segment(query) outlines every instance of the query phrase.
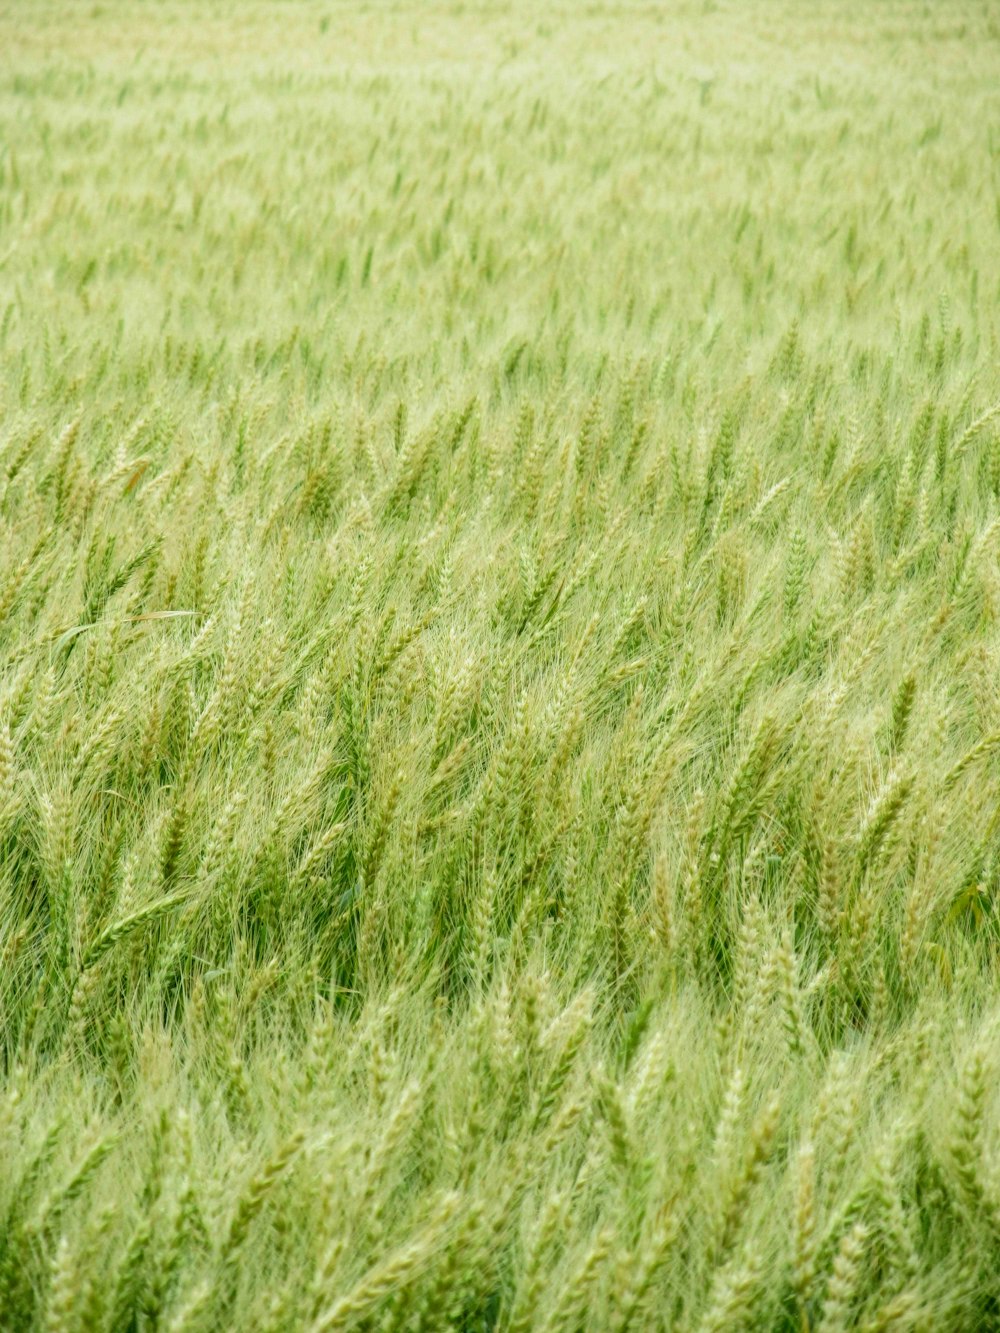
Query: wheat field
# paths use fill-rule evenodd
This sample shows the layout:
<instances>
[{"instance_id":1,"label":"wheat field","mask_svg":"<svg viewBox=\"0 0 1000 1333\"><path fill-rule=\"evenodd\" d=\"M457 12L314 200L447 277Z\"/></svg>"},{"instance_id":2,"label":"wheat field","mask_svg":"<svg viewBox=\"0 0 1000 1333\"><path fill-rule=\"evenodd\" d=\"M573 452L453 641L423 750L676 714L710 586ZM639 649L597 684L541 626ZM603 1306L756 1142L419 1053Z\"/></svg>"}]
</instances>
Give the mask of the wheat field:
<instances>
[{"instance_id":1,"label":"wheat field","mask_svg":"<svg viewBox=\"0 0 1000 1333\"><path fill-rule=\"evenodd\" d=\"M992 3L901 0L597 0L358 0L4 0L0 29L0 1329L120 1333L675 1330L980 1330L1000 1328L1000 18Z\"/></svg>"}]
</instances>

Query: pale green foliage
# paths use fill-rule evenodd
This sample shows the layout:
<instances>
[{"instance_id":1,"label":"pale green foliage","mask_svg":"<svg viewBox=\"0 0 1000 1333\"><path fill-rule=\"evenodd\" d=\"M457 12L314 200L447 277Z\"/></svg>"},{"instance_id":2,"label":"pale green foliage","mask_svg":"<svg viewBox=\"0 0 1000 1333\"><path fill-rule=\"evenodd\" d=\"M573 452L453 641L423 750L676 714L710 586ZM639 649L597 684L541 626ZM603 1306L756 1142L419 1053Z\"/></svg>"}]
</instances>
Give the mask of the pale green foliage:
<instances>
[{"instance_id":1,"label":"pale green foliage","mask_svg":"<svg viewBox=\"0 0 1000 1333\"><path fill-rule=\"evenodd\" d=\"M5 1330L246 1330L989 1329L1000 1323L997 988L1000 809L1000 21L991 3L831 0L533 6L6 0L0 19L0 1323Z\"/></svg>"}]
</instances>

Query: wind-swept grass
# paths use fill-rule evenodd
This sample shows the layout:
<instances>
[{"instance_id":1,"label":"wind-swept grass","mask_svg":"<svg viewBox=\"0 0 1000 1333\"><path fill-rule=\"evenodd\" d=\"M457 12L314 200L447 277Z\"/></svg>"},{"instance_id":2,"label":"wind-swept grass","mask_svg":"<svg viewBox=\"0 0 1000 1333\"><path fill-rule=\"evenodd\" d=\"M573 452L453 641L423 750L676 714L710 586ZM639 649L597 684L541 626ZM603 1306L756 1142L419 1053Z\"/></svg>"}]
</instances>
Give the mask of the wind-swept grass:
<instances>
[{"instance_id":1,"label":"wind-swept grass","mask_svg":"<svg viewBox=\"0 0 1000 1333\"><path fill-rule=\"evenodd\" d=\"M0 7L0 1242L0 1327L11 1330L264 1330L985 1329L1000 1326L998 912L1000 885L1000 193L1000 23L989 4L787 4L505 7L39 0Z\"/></svg>"}]
</instances>

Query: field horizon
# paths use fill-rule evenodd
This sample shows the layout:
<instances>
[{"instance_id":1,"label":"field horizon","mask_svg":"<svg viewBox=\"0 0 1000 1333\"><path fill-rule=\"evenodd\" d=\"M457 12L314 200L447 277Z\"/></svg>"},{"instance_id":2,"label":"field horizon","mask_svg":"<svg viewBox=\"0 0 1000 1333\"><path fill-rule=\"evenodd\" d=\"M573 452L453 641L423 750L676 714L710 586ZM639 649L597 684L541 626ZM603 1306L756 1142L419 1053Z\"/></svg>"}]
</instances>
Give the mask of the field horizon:
<instances>
[{"instance_id":1,"label":"field horizon","mask_svg":"<svg viewBox=\"0 0 1000 1333\"><path fill-rule=\"evenodd\" d=\"M0 721L0 1329L57 1333L630 1330L984 1330L1000 1328L1000 22L991 4L856 0L554 4L8 0L0 8Z\"/></svg>"}]
</instances>

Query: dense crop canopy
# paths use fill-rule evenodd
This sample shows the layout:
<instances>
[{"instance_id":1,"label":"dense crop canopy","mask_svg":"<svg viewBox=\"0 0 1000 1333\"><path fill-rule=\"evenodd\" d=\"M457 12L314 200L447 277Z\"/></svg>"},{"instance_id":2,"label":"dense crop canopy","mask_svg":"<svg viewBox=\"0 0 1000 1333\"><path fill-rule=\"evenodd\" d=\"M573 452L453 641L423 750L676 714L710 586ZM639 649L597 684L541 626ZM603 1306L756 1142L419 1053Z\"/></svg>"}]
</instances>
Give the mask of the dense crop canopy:
<instances>
[{"instance_id":1,"label":"dense crop canopy","mask_svg":"<svg viewBox=\"0 0 1000 1333\"><path fill-rule=\"evenodd\" d=\"M1000 860L1000 21L991 3L883 1L510 4L12 0L0 5L0 1279L3 1330L221 1330L990 1329L1000 1320L998 907Z\"/></svg>"}]
</instances>

